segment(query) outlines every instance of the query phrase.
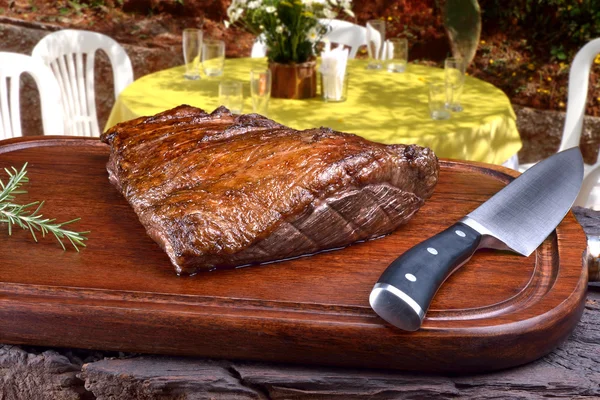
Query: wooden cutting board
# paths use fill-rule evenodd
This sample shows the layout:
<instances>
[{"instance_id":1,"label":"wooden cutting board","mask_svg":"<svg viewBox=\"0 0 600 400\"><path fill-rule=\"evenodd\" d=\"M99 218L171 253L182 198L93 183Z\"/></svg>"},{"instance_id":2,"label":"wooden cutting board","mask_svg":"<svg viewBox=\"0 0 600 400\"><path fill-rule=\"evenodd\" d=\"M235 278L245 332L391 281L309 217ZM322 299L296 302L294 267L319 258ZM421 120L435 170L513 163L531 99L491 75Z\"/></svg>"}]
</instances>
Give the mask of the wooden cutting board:
<instances>
[{"instance_id":1,"label":"wooden cutting board","mask_svg":"<svg viewBox=\"0 0 600 400\"><path fill-rule=\"evenodd\" d=\"M387 265L405 250L458 220L507 184L515 173L501 167L442 160L440 179L434 195L410 222L385 238L318 255L261 266L199 274L193 277L177 277L165 253L149 238L129 205L109 183L105 166L110 149L96 139L57 137L30 137L0 142L0 167L21 166L28 161L29 193L21 196L22 201L45 200L43 214L61 221L82 217L73 229L90 231L88 246L79 253L71 249L64 252L51 236L34 243L28 232L16 230L11 238L2 227L0 239L0 343L57 346L240 359L409 370L466 372L498 369L529 362L551 351L570 333L582 314L588 271L581 266L586 237L571 213L530 257L485 249L447 280L434 299L422 329L414 333L404 332L384 322L369 308L368 299L371 288Z\"/></svg>"}]
</instances>

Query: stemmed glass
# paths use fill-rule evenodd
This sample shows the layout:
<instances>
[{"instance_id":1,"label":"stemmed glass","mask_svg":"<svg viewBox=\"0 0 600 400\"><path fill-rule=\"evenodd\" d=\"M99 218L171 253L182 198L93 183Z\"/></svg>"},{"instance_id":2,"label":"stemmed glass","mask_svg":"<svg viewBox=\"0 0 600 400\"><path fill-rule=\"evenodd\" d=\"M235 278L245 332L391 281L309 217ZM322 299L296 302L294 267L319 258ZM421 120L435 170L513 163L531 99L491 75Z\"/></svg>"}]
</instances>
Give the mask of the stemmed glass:
<instances>
[{"instance_id":1,"label":"stemmed glass","mask_svg":"<svg viewBox=\"0 0 600 400\"><path fill-rule=\"evenodd\" d=\"M190 28L183 30L183 38L182 43L185 66L186 70L184 74L184 79L195 80L200 79L199 70L200 55L202 46L203 34L200 29Z\"/></svg>"},{"instance_id":2,"label":"stemmed glass","mask_svg":"<svg viewBox=\"0 0 600 400\"><path fill-rule=\"evenodd\" d=\"M460 99L463 91L465 79L465 72L466 68L463 58L451 57L445 60L444 68L446 84L451 88L452 94L445 107L454 112L459 112L463 110L463 108L460 103Z\"/></svg>"}]
</instances>

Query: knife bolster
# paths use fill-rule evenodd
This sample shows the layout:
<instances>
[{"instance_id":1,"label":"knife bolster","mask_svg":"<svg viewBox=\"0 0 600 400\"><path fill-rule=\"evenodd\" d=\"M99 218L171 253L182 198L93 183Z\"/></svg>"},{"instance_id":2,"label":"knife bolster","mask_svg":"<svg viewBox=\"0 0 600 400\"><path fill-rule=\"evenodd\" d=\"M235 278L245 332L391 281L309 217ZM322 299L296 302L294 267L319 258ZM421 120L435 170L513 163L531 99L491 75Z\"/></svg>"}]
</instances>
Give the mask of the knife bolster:
<instances>
[{"instance_id":1,"label":"knife bolster","mask_svg":"<svg viewBox=\"0 0 600 400\"><path fill-rule=\"evenodd\" d=\"M373 288L370 295L369 300L371 306L377 313L382 318L393 325L407 331L415 331L420 328L425 314L424 310L408 295L396 287L386 283L377 283Z\"/></svg>"}]
</instances>

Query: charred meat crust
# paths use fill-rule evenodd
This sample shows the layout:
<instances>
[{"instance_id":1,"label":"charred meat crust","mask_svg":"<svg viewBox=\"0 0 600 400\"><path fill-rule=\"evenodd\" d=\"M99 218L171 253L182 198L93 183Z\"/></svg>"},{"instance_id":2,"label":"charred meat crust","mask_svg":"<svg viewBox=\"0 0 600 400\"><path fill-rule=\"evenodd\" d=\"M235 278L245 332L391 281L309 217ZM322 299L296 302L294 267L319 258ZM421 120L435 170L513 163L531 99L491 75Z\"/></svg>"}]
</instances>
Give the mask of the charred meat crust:
<instances>
[{"instance_id":1,"label":"charred meat crust","mask_svg":"<svg viewBox=\"0 0 600 400\"><path fill-rule=\"evenodd\" d=\"M198 108L183 105L151 117L142 117L116 125L101 136L101 140L111 145L111 153L107 167L110 180L122 193L132 206L149 235L166 251L178 273L192 274L198 271L283 259L316 252L387 234L409 219L432 194L438 177L438 160L431 150L414 145L386 145L375 143L354 135L337 132L324 128L296 131L256 114L233 115L223 106L209 114Z\"/></svg>"}]
</instances>

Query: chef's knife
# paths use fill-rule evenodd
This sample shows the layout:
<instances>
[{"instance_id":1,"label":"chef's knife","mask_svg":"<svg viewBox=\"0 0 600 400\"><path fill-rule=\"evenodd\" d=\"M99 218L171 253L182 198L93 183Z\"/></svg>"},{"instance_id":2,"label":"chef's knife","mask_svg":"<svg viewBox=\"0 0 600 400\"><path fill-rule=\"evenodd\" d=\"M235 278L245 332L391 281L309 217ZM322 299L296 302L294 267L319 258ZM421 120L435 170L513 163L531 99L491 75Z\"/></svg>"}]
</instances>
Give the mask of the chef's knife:
<instances>
[{"instance_id":1,"label":"chef's knife","mask_svg":"<svg viewBox=\"0 0 600 400\"><path fill-rule=\"evenodd\" d=\"M411 248L389 265L373 288L369 299L371 307L382 318L396 327L410 331L419 329L432 299L439 288L452 273L469 260L475 251L480 248L510 250L528 257L560 223L575 201L583 180L583 161L579 148L575 147L556 154L536 164L469 214L447 229Z\"/></svg>"}]
</instances>

